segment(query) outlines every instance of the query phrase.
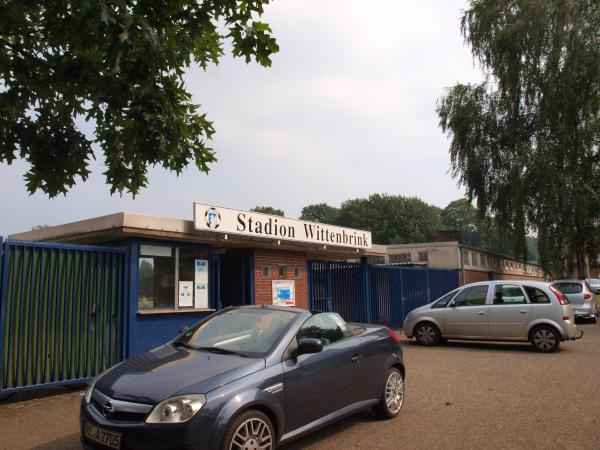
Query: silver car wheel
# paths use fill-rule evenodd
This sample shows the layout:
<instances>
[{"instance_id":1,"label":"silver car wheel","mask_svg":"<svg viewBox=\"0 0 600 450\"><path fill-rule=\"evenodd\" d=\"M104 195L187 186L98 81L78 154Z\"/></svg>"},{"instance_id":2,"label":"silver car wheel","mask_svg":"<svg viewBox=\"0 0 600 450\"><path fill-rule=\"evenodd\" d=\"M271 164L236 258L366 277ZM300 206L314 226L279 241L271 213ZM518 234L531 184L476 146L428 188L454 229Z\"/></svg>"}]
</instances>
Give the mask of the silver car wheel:
<instances>
[{"instance_id":1,"label":"silver car wheel","mask_svg":"<svg viewBox=\"0 0 600 450\"><path fill-rule=\"evenodd\" d=\"M402 406L404 398L404 384L402 376L398 371L392 371L388 377L385 388L386 390L385 399L388 410L394 415L398 413Z\"/></svg>"},{"instance_id":2,"label":"silver car wheel","mask_svg":"<svg viewBox=\"0 0 600 450\"><path fill-rule=\"evenodd\" d=\"M421 325L417 331L417 340L425 344L431 344L435 341L436 335L436 330L434 330L432 326L428 325Z\"/></svg>"},{"instance_id":3,"label":"silver car wheel","mask_svg":"<svg viewBox=\"0 0 600 450\"><path fill-rule=\"evenodd\" d=\"M543 350L549 350L553 348L556 344L556 336L550 331L546 329L542 328L534 333L534 339L535 345L539 348Z\"/></svg>"},{"instance_id":4,"label":"silver car wheel","mask_svg":"<svg viewBox=\"0 0 600 450\"><path fill-rule=\"evenodd\" d=\"M273 437L269 425L259 418L254 417L246 420L237 428L231 441L230 450L271 450L273 447Z\"/></svg>"}]
</instances>

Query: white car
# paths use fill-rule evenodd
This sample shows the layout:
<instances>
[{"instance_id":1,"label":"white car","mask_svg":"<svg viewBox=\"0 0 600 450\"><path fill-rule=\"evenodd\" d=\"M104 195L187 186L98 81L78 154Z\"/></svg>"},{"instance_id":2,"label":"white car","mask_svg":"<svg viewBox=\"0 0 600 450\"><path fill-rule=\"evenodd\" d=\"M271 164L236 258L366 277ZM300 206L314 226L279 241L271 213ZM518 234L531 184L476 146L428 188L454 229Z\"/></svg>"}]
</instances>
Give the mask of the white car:
<instances>
[{"instance_id":1,"label":"white car","mask_svg":"<svg viewBox=\"0 0 600 450\"><path fill-rule=\"evenodd\" d=\"M468 284L449 293L434 302L411 311L405 319L403 330L408 338L415 338L420 345L436 345L444 339L472 340L529 341L536 350L543 352L552 352L558 349L561 341L579 339L583 334L575 324L573 309L564 295L548 282L499 280Z\"/></svg>"}]
</instances>

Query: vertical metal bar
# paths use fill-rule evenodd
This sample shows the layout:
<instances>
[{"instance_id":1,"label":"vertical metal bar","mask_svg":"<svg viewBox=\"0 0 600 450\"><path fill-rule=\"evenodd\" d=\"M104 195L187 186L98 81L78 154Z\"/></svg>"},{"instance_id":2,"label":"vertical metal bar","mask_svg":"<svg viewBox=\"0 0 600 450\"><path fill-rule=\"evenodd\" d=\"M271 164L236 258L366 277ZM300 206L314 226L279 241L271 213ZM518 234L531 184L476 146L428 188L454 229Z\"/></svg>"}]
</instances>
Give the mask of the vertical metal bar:
<instances>
[{"instance_id":1,"label":"vertical metal bar","mask_svg":"<svg viewBox=\"0 0 600 450\"><path fill-rule=\"evenodd\" d=\"M327 311L332 313L333 309L333 297L332 274L332 270L331 263L327 261L326 265L327 269Z\"/></svg>"},{"instance_id":2,"label":"vertical metal bar","mask_svg":"<svg viewBox=\"0 0 600 450\"><path fill-rule=\"evenodd\" d=\"M250 255L249 258L249 286L250 304L253 305L255 304L254 281L254 255Z\"/></svg>"},{"instance_id":3,"label":"vertical metal bar","mask_svg":"<svg viewBox=\"0 0 600 450\"><path fill-rule=\"evenodd\" d=\"M9 262L8 259L10 247L9 244L4 242L2 238L0 238L0 256L2 263L1 262L0 289L0 389L5 388L5 376L4 374L5 362L8 358L8 354L5 350L5 334L7 321L7 300L8 266Z\"/></svg>"},{"instance_id":4,"label":"vertical metal bar","mask_svg":"<svg viewBox=\"0 0 600 450\"><path fill-rule=\"evenodd\" d=\"M246 261L244 256L243 255L240 259L241 263L241 289L242 301L242 305L246 305L246 294L245 290L246 272L245 274L246 266Z\"/></svg>"}]
</instances>

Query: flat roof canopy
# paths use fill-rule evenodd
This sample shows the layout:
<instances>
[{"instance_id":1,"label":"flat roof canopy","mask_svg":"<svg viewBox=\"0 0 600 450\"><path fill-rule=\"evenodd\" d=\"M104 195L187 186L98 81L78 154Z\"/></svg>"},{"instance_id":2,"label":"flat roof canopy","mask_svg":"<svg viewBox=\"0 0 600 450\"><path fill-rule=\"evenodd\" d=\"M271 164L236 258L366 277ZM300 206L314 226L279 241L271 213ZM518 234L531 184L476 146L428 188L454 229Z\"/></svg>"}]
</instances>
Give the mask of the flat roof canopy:
<instances>
[{"instance_id":1,"label":"flat roof canopy","mask_svg":"<svg viewBox=\"0 0 600 450\"><path fill-rule=\"evenodd\" d=\"M130 237L161 239L207 244L224 248L252 248L286 250L307 253L309 257L321 259L345 259L385 255L385 248L376 245L369 249L337 246L249 236L201 230L194 230L194 221L126 212L112 214L51 227L19 233L9 236L13 240L68 242L75 243L103 243Z\"/></svg>"}]
</instances>

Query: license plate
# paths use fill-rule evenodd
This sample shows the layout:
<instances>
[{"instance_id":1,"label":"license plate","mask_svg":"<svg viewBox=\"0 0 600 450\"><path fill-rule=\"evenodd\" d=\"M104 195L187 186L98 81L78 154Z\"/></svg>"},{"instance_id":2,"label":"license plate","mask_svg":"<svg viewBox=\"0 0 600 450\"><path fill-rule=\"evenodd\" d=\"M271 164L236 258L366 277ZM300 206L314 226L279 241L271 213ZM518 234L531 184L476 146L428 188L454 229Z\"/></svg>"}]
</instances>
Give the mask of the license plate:
<instances>
[{"instance_id":1,"label":"license plate","mask_svg":"<svg viewBox=\"0 0 600 450\"><path fill-rule=\"evenodd\" d=\"M115 449L119 449L121 445L121 433L112 432L95 426L89 423L86 423L84 429L85 437L95 442Z\"/></svg>"}]
</instances>

